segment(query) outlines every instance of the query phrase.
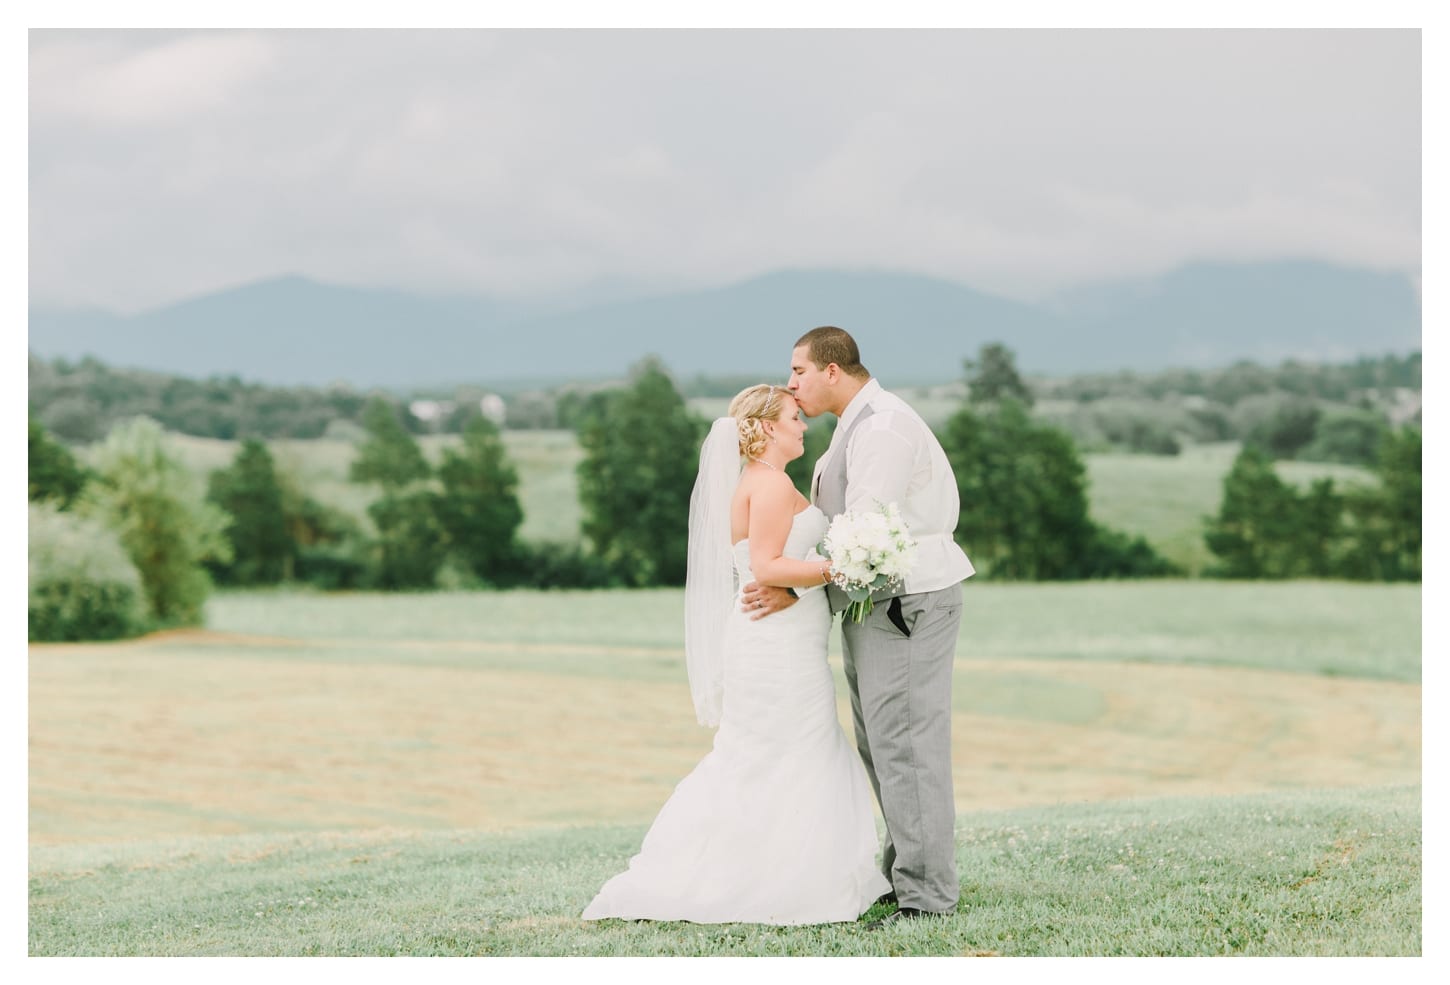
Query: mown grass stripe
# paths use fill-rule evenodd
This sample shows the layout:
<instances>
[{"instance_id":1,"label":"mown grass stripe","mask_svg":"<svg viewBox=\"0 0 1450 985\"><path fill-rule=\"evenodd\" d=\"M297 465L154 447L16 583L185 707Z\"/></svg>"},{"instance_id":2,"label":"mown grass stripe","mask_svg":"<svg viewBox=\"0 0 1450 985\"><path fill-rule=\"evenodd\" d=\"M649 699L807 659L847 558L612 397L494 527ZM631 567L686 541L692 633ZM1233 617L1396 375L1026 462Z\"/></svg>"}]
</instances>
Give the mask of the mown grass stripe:
<instances>
[{"instance_id":1,"label":"mown grass stripe","mask_svg":"<svg viewBox=\"0 0 1450 985\"><path fill-rule=\"evenodd\" d=\"M971 814L958 819L957 842L963 901L950 919L874 934L855 924L797 928L582 921L577 916L602 882L625 865L644 831L639 825L563 828L505 835L477 832L341 832L185 840L181 842L35 849L31 852L30 954L457 955L1413 955L1421 953L1420 789L1401 787L1346 791L1317 791L1206 799L1167 799Z\"/></svg>"}]
</instances>

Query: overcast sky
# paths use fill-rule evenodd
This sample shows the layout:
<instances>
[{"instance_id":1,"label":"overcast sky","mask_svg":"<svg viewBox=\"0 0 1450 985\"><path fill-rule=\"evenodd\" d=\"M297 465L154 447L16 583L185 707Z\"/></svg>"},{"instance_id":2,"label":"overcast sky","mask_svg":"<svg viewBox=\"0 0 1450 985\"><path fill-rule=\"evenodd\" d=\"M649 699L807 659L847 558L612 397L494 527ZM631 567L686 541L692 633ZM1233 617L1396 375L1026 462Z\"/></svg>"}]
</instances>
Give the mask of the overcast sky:
<instances>
[{"instance_id":1,"label":"overcast sky","mask_svg":"<svg viewBox=\"0 0 1450 985\"><path fill-rule=\"evenodd\" d=\"M932 274L1024 299L1093 279L1161 272L1188 260L1306 257L1420 274L1420 33L1413 31L876 31L854 32L664 31L31 32L29 45L30 303L136 310L270 276L295 272L332 283L519 297L612 286L647 290L721 285L779 268L875 268Z\"/></svg>"}]
</instances>

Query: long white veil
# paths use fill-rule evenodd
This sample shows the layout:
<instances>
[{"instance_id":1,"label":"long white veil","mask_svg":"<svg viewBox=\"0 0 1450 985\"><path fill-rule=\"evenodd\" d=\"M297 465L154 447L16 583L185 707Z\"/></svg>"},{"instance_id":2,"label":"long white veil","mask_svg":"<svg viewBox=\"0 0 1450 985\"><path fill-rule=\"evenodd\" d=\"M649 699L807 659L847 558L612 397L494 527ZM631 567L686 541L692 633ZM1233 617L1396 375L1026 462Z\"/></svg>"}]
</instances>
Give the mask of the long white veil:
<instances>
[{"instance_id":1,"label":"long white veil","mask_svg":"<svg viewBox=\"0 0 1450 985\"><path fill-rule=\"evenodd\" d=\"M716 419L701 449L699 470L690 500L685 605L685 645L687 672L699 723L712 727L719 725L722 706L726 623L737 591L730 534L730 506L741 472L738 423L732 416Z\"/></svg>"}]
</instances>

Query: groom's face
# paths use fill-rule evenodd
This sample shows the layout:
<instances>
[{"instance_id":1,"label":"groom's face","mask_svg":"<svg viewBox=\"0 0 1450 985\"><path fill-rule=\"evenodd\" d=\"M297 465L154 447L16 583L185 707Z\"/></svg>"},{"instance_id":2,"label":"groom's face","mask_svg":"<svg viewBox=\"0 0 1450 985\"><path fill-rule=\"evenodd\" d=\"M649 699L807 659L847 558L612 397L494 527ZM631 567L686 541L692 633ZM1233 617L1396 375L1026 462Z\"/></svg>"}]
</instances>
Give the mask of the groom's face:
<instances>
[{"instance_id":1,"label":"groom's face","mask_svg":"<svg viewBox=\"0 0 1450 985\"><path fill-rule=\"evenodd\" d=\"M809 417L818 416L830 409L829 405L831 394L828 371L829 367L819 369L811 359L808 346L802 345L793 349L790 380L787 385L800 407L801 412Z\"/></svg>"}]
</instances>

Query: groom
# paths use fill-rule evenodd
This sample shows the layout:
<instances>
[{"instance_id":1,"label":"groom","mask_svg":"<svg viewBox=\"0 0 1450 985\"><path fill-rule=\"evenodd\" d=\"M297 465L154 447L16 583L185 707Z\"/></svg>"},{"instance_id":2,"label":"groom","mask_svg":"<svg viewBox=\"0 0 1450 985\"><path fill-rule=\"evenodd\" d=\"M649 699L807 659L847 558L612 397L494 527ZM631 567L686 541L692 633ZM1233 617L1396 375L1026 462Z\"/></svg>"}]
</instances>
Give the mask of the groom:
<instances>
[{"instance_id":1,"label":"groom","mask_svg":"<svg viewBox=\"0 0 1450 985\"><path fill-rule=\"evenodd\" d=\"M882 866L900 908L872 926L954 911L960 893L955 858L950 734L952 667L962 607L962 583L975 569L952 537L960 513L957 485L944 451L922 418L898 397L884 390L862 365L856 343L844 329L827 326L810 330L795 344L789 388L806 416L834 413L839 419L829 447L815 466L811 500L831 519L848 510L871 511L894 501L918 546L916 563L902 585L873 594L874 607L862 623L842 620L845 674L849 685L857 745L887 824ZM757 619L795 603L788 589L746 585L743 609L763 603L752 615ZM827 588L832 613L843 611L850 599L833 584Z\"/></svg>"}]
</instances>

